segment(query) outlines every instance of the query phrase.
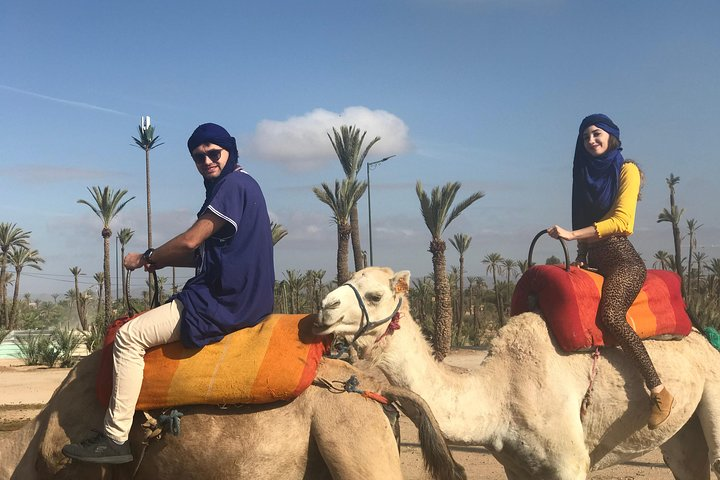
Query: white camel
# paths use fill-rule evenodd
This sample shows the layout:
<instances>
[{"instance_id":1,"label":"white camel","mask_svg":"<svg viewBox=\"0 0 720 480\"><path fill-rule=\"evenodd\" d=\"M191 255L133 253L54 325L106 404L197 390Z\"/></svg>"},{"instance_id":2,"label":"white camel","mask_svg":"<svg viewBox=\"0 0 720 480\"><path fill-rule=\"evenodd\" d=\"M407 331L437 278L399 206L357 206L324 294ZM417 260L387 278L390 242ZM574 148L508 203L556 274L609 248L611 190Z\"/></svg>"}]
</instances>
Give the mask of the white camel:
<instances>
[{"instance_id":1,"label":"white camel","mask_svg":"<svg viewBox=\"0 0 720 480\"><path fill-rule=\"evenodd\" d=\"M256 479L381 480L402 478L398 447L389 421L379 403L355 393L334 392L321 385L312 385L293 401L261 406L232 406L222 410L216 406L188 406L179 408L184 414L180 421L180 436L165 433L160 439L150 440L143 451L144 431L140 425L146 419L137 413L130 439L136 461L131 464L108 466L69 461L61 452L62 446L102 424L104 409L95 398L95 381L100 359L99 352L80 362L68 375L37 418L18 431L0 437L0 480L80 479L189 480ZM382 387L346 363L336 360L322 360L317 376L329 382L346 381L354 374L360 377L359 389L378 391L392 401L399 401L401 407L419 428L421 446L426 464L437 479L464 479L464 470L454 462L425 402L411 392L391 386Z\"/></svg>"},{"instance_id":2,"label":"white camel","mask_svg":"<svg viewBox=\"0 0 720 480\"><path fill-rule=\"evenodd\" d=\"M577 480L586 478L588 473L640 456L660 446L667 464L677 480L707 480L711 470L720 477L720 354L695 330L682 341L645 341L647 348L664 382L676 396L676 402L669 419L653 432L645 428L649 412L648 394L641 377L628 358L618 348L603 348L597 364L590 404L581 419L581 404L590 384L593 359L588 353L567 354L561 351L551 337L544 321L537 313L527 313L511 318L493 342L488 355L477 371L461 372L435 360L430 347L410 313L408 299L410 272L371 267L356 273L348 283L328 293L315 327L315 333L340 335L353 338L360 357L371 361L383 371L392 384L410 389L427 401L449 441L486 446L503 466L509 479Z\"/></svg>"}]
</instances>

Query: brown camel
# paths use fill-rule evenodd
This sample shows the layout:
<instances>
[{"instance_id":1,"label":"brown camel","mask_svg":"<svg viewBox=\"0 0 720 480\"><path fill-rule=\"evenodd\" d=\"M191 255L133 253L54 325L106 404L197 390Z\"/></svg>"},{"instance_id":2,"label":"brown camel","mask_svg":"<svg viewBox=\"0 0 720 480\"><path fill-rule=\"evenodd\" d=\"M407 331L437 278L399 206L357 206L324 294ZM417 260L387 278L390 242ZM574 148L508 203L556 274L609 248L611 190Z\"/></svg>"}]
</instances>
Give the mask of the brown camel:
<instances>
[{"instance_id":1,"label":"brown camel","mask_svg":"<svg viewBox=\"0 0 720 480\"><path fill-rule=\"evenodd\" d=\"M99 351L80 362L69 374L37 417L23 428L0 439L0 480L70 479L211 479L215 480L244 478L267 479L375 479L382 480L402 478L398 447L390 424L380 404L357 393L335 393L317 382L293 401L261 406L186 406L178 409L182 412L180 436L165 433L158 439L151 439L143 451L145 417L138 413L130 436L135 462L126 465L106 466L72 462L61 454L61 447L71 441L77 441L91 429L102 426L104 410L95 398L95 380L100 361ZM347 381L353 374L360 378L360 388L380 392L390 400L399 403L401 408L418 426L426 465L437 479L465 479L464 469L454 462L431 413L422 399L408 391L389 386L381 389L355 368L341 361L323 359L316 377L331 381Z\"/></svg>"}]
</instances>

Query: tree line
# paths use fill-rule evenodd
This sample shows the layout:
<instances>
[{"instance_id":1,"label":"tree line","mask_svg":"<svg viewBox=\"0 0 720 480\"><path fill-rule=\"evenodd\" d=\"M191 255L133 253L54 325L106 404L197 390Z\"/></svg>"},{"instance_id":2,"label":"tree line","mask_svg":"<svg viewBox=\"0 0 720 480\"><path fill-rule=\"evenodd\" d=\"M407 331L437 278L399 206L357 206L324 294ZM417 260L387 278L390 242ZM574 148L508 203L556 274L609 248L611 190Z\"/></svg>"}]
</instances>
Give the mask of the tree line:
<instances>
[{"instance_id":1,"label":"tree line","mask_svg":"<svg viewBox=\"0 0 720 480\"><path fill-rule=\"evenodd\" d=\"M430 234L429 250L433 267L431 275L413 280L410 292L413 314L432 340L437 358L444 359L452 345L481 344L505 323L516 279L529 267L526 260L513 260L495 252L488 254L481 260L493 285L487 285L483 277L466 275L465 263L473 239L468 234L458 233L448 240L457 253L457 264L447 268L446 242L443 235L449 225L473 204L484 196L483 192L475 192L456 202L461 185L460 181L432 187L429 193L418 180L416 190L421 214ZM367 256L362 246L357 209L357 204L367 190L367 182L359 180L358 175L371 149L382 138L376 137L365 144L366 133L353 126L342 125L339 130L334 127L328 137L341 165L344 177L331 183L323 182L312 190L317 199L330 208L337 235L336 270L332 279L325 281L325 270L286 270L275 285L276 312L317 312L323 297L333 288L346 282L351 277L350 248L355 272L368 265ZM676 271L681 278L683 295L690 311L703 325L720 327L720 259L708 257L697 249L698 232L702 226L694 219L686 220L687 234L682 235L681 220L685 210L676 205L675 190L681 179L671 174L666 180L670 194L669 208L661 210L657 222L670 222L674 252L657 251L652 267ZM103 254L102 271L94 275L98 294L80 291L78 278L82 273L79 267L69 267L75 281L75 288L66 293L66 298L75 308L80 326L83 330L100 329L124 310L123 304L130 298L124 268L122 278L122 302L112 296L110 269L111 222L134 197L126 198L127 190L96 186L88 189L92 200L79 199L78 203L88 206L102 222ZM11 329L35 322L29 308L22 308L19 299L20 278L23 268L41 269L44 261L29 243L30 233L12 223L0 223L0 329ZM137 146L145 151L149 231L151 227L149 183L149 151L160 144L148 120L144 129L139 127L140 138L133 137ZM280 223L271 224L274 245L290 234ZM125 248L135 232L129 228L121 228L118 236L124 258ZM138 305L141 309L147 306L153 286L149 283ZM94 323L88 321L88 301L96 301ZM7 288L14 286L12 300L8 299ZM163 291L167 278L161 277L159 289ZM560 263L554 255L545 263ZM688 243L685 257L682 244L686 238ZM49 315L48 320L57 319L57 314ZM176 288L173 269L173 293ZM27 316L17 315L22 310ZM41 311L48 312L46 304Z\"/></svg>"}]
</instances>

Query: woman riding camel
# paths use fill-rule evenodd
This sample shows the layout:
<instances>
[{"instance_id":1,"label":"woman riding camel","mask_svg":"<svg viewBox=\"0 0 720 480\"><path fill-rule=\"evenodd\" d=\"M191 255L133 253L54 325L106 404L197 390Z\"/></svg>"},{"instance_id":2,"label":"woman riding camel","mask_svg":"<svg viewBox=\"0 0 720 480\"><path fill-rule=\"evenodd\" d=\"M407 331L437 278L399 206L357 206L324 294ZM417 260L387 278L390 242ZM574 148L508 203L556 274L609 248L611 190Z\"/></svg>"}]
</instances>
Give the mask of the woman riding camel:
<instances>
[{"instance_id":1,"label":"woman riding camel","mask_svg":"<svg viewBox=\"0 0 720 480\"><path fill-rule=\"evenodd\" d=\"M610 118L602 114L594 114L582 119L577 139L573 167L572 210L572 232L555 225L546 230L551 237L578 241L578 255L574 264L581 267L587 265L595 269L604 277L598 317L603 327L615 337L624 352L634 360L650 392L651 413L648 422L648 429L655 429L666 420L675 399L663 385L641 340L625 319L627 312L643 286L647 272L643 261L628 239L633 232L636 207L640 191L642 174L635 163L623 160L619 128Z\"/></svg>"}]
</instances>

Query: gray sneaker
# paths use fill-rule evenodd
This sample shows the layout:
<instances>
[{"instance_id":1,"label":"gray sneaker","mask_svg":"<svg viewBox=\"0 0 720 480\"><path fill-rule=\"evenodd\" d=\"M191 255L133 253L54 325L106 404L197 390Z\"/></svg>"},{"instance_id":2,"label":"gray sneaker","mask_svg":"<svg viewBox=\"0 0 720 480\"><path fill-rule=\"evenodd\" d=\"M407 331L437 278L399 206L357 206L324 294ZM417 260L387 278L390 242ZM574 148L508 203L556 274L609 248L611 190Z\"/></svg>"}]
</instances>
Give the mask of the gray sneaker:
<instances>
[{"instance_id":1,"label":"gray sneaker","mask_svg":"<svg viewBox=\"0 0 720 480\"><path fill-rule=\"evenodd\" d=\"M111 464L119 464L132 462L133 458L128 440L120 445L109 438L103 433L98 432L95 436L75 444L70 444L63 447L62 451L65 456L76 460L90 463Z\"/></svg>"}]
</instances>

